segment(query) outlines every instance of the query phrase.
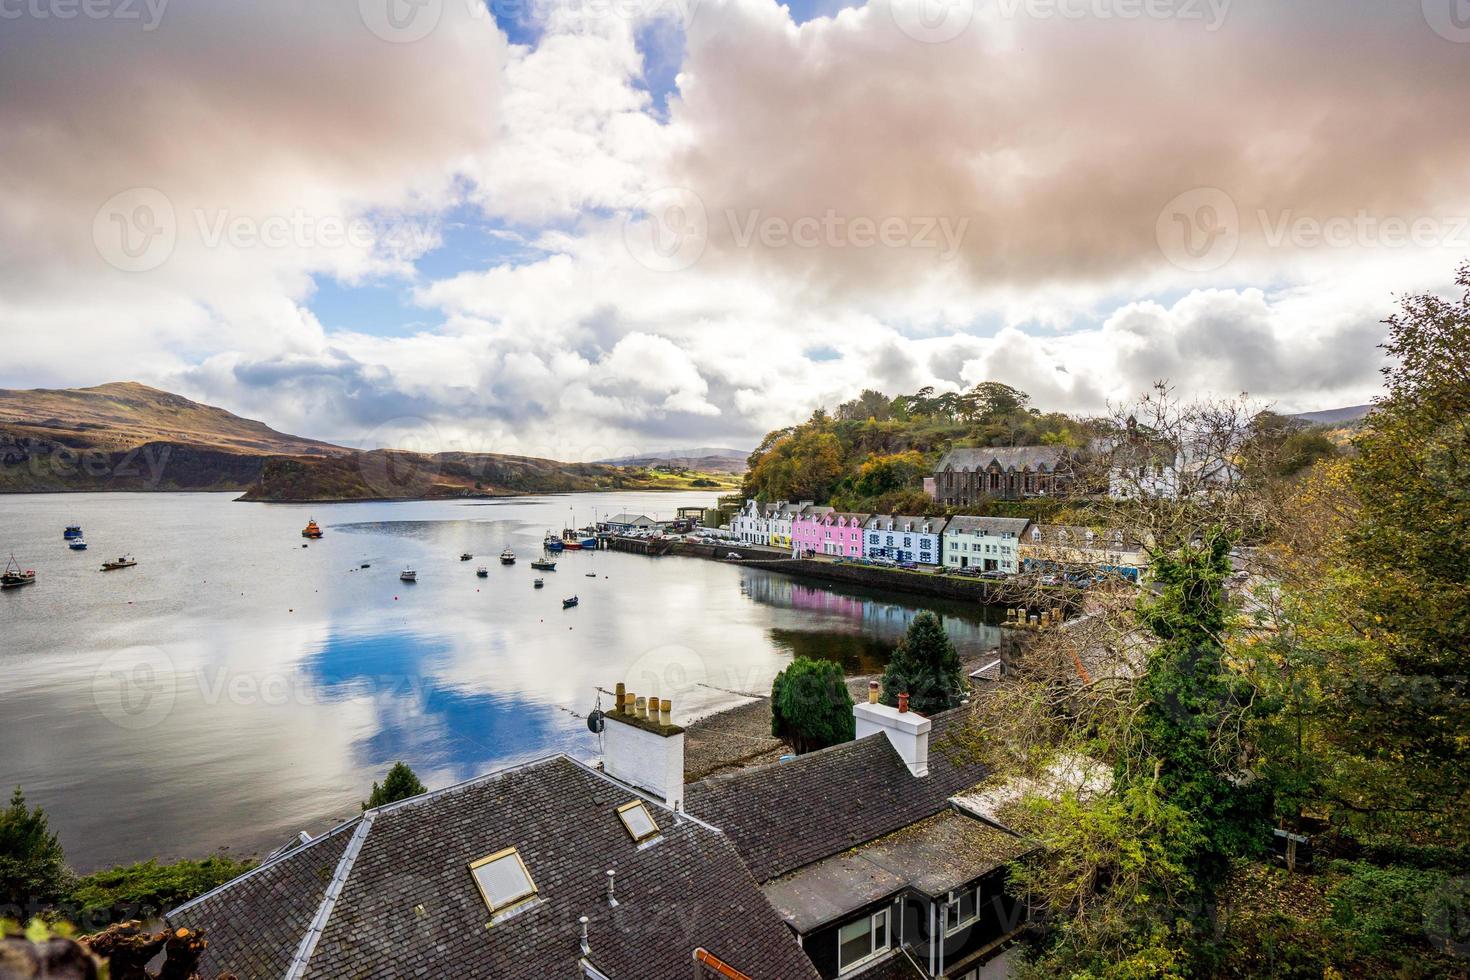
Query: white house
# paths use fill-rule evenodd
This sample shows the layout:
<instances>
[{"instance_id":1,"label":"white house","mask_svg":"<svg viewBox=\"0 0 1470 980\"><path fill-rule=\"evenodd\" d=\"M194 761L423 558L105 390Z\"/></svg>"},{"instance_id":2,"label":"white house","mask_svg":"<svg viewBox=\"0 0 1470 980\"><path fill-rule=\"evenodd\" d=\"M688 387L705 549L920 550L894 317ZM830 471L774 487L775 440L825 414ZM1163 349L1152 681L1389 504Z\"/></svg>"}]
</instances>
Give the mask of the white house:
<instances>
[{"instance_id":1,"label":"white house","mask_svg":"<svg viewBox=\"0 0 1470 980\"><path fill-rule=\"evenodd\" d=\"M875 515L864 523L864 558L886 558L936 566L940 564L942 556L942 533L947 519L899 515Z\"/></svg>"},{"instance_id":2,"label":"white house","mask_svg":"<svg viewBox=\"0 0 1470 980\"><path fill-rule=\"evenodd\" d=\"M1015 575L1019 570L1019 548L1022 538L1032 522L1024 518L970 517L953 517L946 526L943 537L943 562L946 567L955 569L976 568L986 571L998 571Z\"/></svg>"},{"instance_id":3,"label":"white house","mask_svg":"<svg viewBox=\"0 0 1470 980\"><path fill-rule=\"evenodd\" d=\"M763 504L753 499L747 499L742 509L732 518L730 526L731 532L743 544L769 544L770 532L769 516L775 505Z\"/></svg>"}]
</instances>

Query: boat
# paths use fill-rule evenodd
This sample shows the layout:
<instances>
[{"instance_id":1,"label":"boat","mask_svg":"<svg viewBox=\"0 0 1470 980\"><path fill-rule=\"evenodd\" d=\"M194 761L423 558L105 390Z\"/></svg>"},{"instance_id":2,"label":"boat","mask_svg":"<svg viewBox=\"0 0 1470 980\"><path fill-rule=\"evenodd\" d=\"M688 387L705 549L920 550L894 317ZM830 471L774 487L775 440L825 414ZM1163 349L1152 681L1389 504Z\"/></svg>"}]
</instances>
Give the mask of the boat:
<instances>
[{"instance_id":1,"label":"boat","mask_svg":"<svg viewBox=\"0 0 1470 980\"><path fill-rule=\"evenodd\" d=\"M575 536L575 532L570 528L563 532L562 545L563 549L568 550L582 550L582 545L581 540Z\"/></svg>"},{"instance_id":2,"label":"boat","mask_svg":"<svg viewBox=\"0 0 1470 980\"><path fill-rule=\"evenodd\" d=\"M64 539L70 539L77 538L82 536L82 527L78 524L70 524L65 526L64 533Z\"/></svg>"},{"instance_id":3,"label":"boat","mask_svg":"<svg viewBox=\"0 0 1470 980\"><path fill-rule=\"evenodd\" d=\"M541 557L530 562L531 568L546 571L555 571L557 563L554 559L545 557Z\"/></svg>"},{"instance_id":4,"label":"boat","mask_svg":"<svg viewBox=\"0 0 1470 980\"><path fill-rule=\"evenodd\" d=\"M34 583L36 579L36 573L32 570L22 570L12 554L0 576L0 588L14 588Z\"/></svg>"},{"instance_id":5,"label":"boat","mask_svg":"<svg viewBox=\"0 0 1470 980\"><path fill-rule=\"evenodd\" d=\"M510 565L515 563L516 559L516 554L508 547L500 554L499 559L503 565Z\"/></svg>"},{"instance_id":6,"label":"boat","mask_svg":"<svg viewBox=\"0 0 1470 980\"><path fill-rule=\"evenodd\" d=\"M481 565L476 568L476 575L479 577L484 578L488 577L488 571L487 566Z\"/></svg>"},{"instance_id":7,"label":"boat","mask_svg":"<svg viewBox=\"0 0 1470 980\"><path fill-rule=\"evenodd\" d=\"M362 569L367 569L371 567L371 563L366 562L362 563L358 566Z\"/></svg>"},{"instance_id":8,"label":"boat","mask_svg":"<svg viewBox=\"0 0 1470 980\"><path fill-rule=\"evenodd\" d=\"M580 540L580 547L584 550L596 550L598 546L598 542L596 536L587 536Z\"/></svg>"},{"instance_id":9,"label":"boat","mask_svg":"<svg viewBox=\"0 0 1470 980\"><path fill-rule=\"evenodd\" d=\"M460 561L468 561L472 559L473 555L468 552L463 552L460 556Z\"/></svg>"},{"instance_id":10,"label":"boat","mask_svg":"<svg viewBox=\"0 0 1470 980\"><path fill-rule=\"evenodd\" d=\"M577 606L579 603L579 599L576 595L572 597L563 599L563 608L571 608Z\"/></svg>"},{"instance_id":11,"label":"boat","mask_svg":"<svg viewBox=\"0 0 1470 980\"><path fill-rule=\"evenodd\" d=\"M416 582L417 571L410 567L406 567L400 574L400 579L405 582Z\"/></svg>"},{"instance_id":12,"label":"boat","mask_svg":"<svg viewBox=\"0 0 1470 980\"><path fill-rule=\"evenodd\" d=\"M316 539L323 537L323 532L315 520L311 519L301 533L303 537Z\"/></svg>"},{"instance_id":13,"label":"boat","mask_svg":"<svg viewBox=\"0 0 1470 980\"><path fill-rule=\"evenodd\" d=\"M78 551L86 550L88 546L84 539L80 537L73 538L68 542L68 546L71 550Z\"/></svg>"},{"instance_id":14,"label":"boat","mask_svg":"<svg viewBox=\"0 0 1470 980\"><path fill-rule=\"evenodd\" d=\"M113 570L135 566L138 562L130 555L124 554L116 559L104 562L101 567L101 570Z\"/></svg>"},{"instance_id":15,"label":"boat","mask_svg":"<svg viewBox=\"0 0 1470 980\"><path fill-rule=\"evenodd\" d=\"M589 572L585 574L585 577L595 578L597 573L593 572Z\"/></svg>"},{"instance_id":16,"label":"boat","mask_svg":"<svg viewBox=\"0 0 1470 980\"><path fill-rule=\"evenodd\" d=\"M544 580L540 578L533 579L533 587L539 589L544 587Z\"/></svg>"},{"instance_id":17,"label":"boat","mask_svg":"<svg viewBox=\"0 0 1470 980\"><path fill-rule=\"evenodd\" d=\"M544 550L552 552L558 552L564 549L564 544L562 540L549 530L542 542Z\"/></svg>"}]
</instances>

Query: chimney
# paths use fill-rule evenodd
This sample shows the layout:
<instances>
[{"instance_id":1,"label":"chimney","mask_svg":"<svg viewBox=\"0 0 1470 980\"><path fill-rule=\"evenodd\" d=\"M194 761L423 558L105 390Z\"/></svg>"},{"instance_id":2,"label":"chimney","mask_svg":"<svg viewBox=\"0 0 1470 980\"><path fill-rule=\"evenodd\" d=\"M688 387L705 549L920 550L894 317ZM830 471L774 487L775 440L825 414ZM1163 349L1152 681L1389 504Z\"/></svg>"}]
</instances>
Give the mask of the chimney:
<instances>
[{"instance_id":1,"label":"chimney","mask_svg":"<svg viewBox=\"0 0 1470 980\"><path fill-rule=\"evenodd\" d=\"M608 776L658 796L672 809L681 810L684 796L684 729L671 723L671 700L651 696L638 698L618 683L621 700L620 709L606 715L603 733L603 768Z\"/></svg>"},{"instance_id":2,"label":"chimney","mask_svg":"<svg viewBox=\"0 0 1470 980\"><path fill-rule=\"evenodd\" d=\"M854 705L855 737L859 739L882 731L914 777L928 776L928 742L932 724L930 720L908 709L908 695L901 694L899 708L877 703L874 697L875 682L870 688L870 701Z\"/></svg>"}]
</instances>

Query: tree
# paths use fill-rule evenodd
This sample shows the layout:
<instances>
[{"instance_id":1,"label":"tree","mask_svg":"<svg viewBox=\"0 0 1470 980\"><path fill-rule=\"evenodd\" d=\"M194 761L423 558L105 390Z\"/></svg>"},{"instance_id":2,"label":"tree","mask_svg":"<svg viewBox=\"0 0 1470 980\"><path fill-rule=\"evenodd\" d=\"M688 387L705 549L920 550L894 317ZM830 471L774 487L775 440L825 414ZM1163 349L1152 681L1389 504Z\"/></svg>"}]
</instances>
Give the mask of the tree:
<instances>
[{"instance_id":1,"label":"tree","mask_svg":"<svg viewBox=\"0 0 1470 980\"><path fill-rule=\"evenodd\" d=\"M959 703L965 689L959 656L936 614L924 610L916 616L897 645L883 676L883 703L896 706L899 694L908 694L910 708L918 713L927 715L953 707Z\"/></svg>"},{"instance_id":2,"label":"tree","mask_svg":"<svg viewBox=\"0 0 1470 980\"><path fill-rule=\"evenodd\" d=\"M363 810L384 805L424 793L426 789L411 768L399 760L390 770L381 786L374 781L369 799L361 805Z\"/></svg>"},{"instance_id":3,"label":"tree","mask_svg":"<svg viewBox=\"0 0 1470 980\"><path fill-rule=\"evenodd\" d=\"M16 786L8 808L0 812L0 912L8 912L11 917L24 918L38 906L54 904L65 894L70 885L71 876L66 866L63 849L56 834L50 831L46 814L41 807L27 808L22 788Z\"/></svg>"},{"instance_id":4,"label":"tree","mask_svg":"<svg viewBox=\"0 0 1470 980\"><path fill-rule=\"evenodd\" d=\"M799 754L852 740L855 734L853 703L840 665L832 661L798 657L773 680L771 697L772 735L782 739Z\"/></svg>"}]
</instances>

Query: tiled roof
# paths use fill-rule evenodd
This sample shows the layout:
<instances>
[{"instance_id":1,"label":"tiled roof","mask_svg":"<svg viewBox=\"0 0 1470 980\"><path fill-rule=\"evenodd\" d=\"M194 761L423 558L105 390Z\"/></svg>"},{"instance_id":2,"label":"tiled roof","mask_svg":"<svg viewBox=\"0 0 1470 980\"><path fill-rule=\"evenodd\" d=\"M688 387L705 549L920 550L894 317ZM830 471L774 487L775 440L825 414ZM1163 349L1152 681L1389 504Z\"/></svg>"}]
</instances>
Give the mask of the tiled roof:
<instances>
[{"instance_id":1,"label":"tiled roof","mask_svg":"<svg viewBox=\"0 0 1470 980\"><path fill-rule=\"evenodd\" d=\"M1055 446L1023 446L1015 447L960 448L950 450L939 461L936 472L942 472L949 468L972 471L987 469L993 461L1003 470L1037 470L1055 471L1066 458L1066 449Z\"/></svg>"},{"instance_id":2,"label":"tiled roof","mask_svg":"<svg viewBox=\"0 0 1470 980\"><path fill-rule=\"evenodd\" d=\"M799 867L875 839L945 809L949 796L984 779L988 771L965 752L959 736L968 720L968 709L958 708L932 717L928 777L914 777L882 733L808 754L789 761L713 777L686 787L686 811L723 830L758 881L764 882Z\"/></svg>"},{"instance_id":3,"label":"tiled roof","mask_svg":"<svg viewBox=\"0 0 1470 980\"><path fill-rule=\"evenodd\" d=\"M1028 519L1020 518L958 516L950 519L944 533L978 533L990 535L998 535L1008 533L1019 537L1031 523Z\"/></svg>"},{"instance_id":4,"label":"tiled roof","mask_svg":"<svg viewBox=\"0 0 1470 980\"><path fill-rule=\"evenodd\" d=\"M944 517L933 518L904 515L873 515L865 521L865 528L873 530L936 534L941 533L946 522Z\"/></svg>"},{"instance_id":5,"label":"tiled roof","mask_svg":"<svg viewBox=\"0 0 1470 980\"><path fill-rule=\"evenodd\" d=\"M815 970L758 890L724 835L646 800L662 832L655 840L635 845L614 810L639 795L566 756L557 756L376 810L167 916L170 924L208 929L209 943L200 971L205 976L229 970L245 978L282 977L313 917L320 932L301 977L312 978L407 976L529 979L580 976L579 916L589 916L589 963L614 980L691 977L693 950L701 946L754 978L816 978ZM517 848L538 890L538 900L493 922L468 870L469 862L509 847ZM606 902L607 869L616 870L616 908ZM343 881L334 902L325 887L334 875ZM344 845L350 837L359 845L355 854Z\"/></svg>"}]
</instances>

